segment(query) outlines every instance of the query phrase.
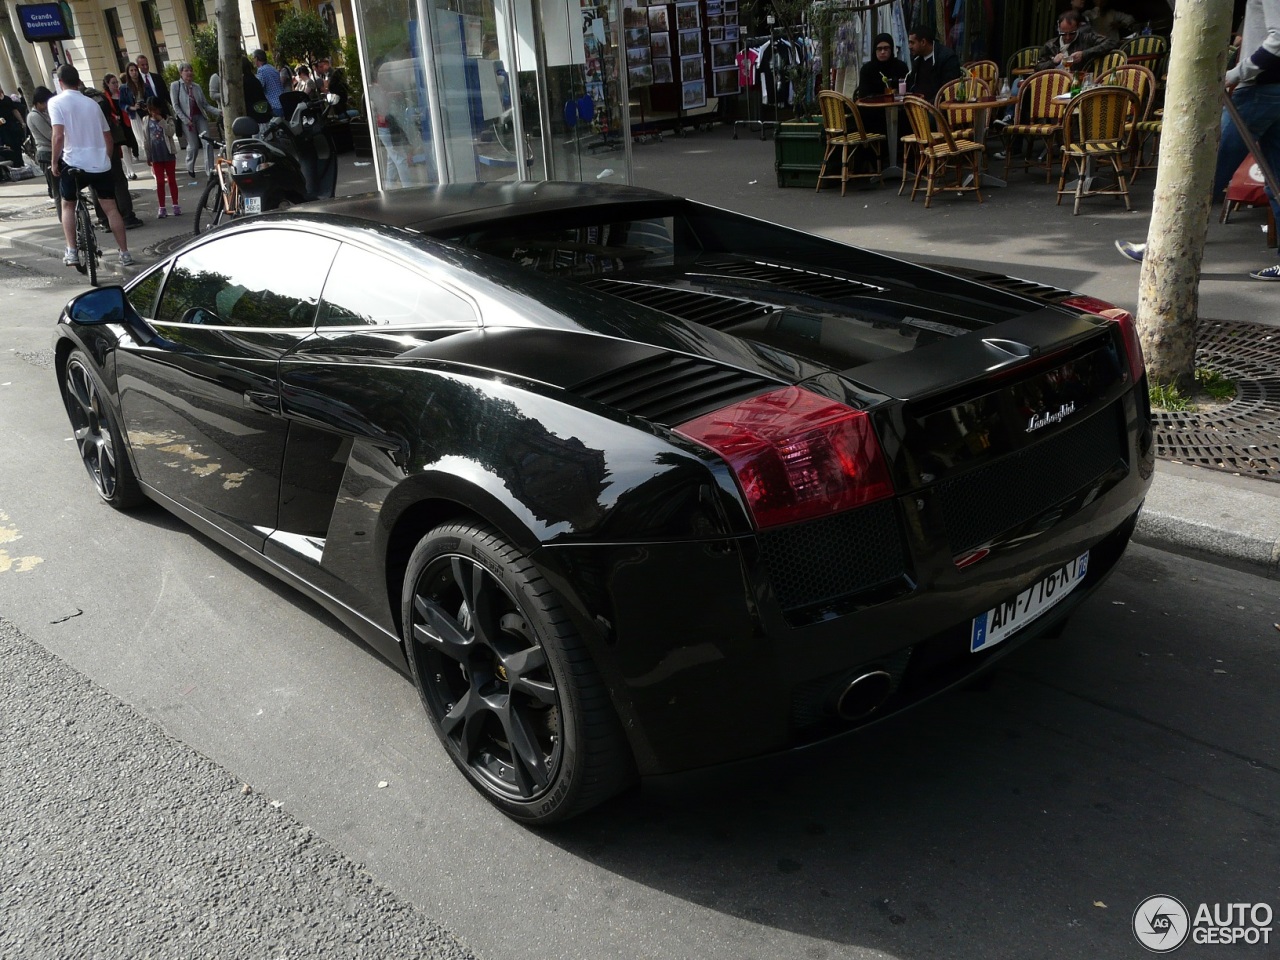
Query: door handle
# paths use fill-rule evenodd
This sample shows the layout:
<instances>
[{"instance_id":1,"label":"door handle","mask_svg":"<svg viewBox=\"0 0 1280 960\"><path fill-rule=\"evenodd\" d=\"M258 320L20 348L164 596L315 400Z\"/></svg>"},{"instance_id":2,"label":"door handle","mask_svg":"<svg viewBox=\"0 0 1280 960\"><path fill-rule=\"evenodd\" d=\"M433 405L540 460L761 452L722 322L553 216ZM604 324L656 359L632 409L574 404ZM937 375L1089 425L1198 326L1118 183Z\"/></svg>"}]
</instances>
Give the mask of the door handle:
<instances>
[{"instance_id":1,"label":"door handle","mask_svg":"<svg viewBox=\"0 0 1280 960\"><path fill-rule=\"evenodd\" d=\"M248 390L243 393L242 398L245 407L251 408L275 414L280 411L278 395L273 392L252 390Z\"/></svg>"}]
</instances>

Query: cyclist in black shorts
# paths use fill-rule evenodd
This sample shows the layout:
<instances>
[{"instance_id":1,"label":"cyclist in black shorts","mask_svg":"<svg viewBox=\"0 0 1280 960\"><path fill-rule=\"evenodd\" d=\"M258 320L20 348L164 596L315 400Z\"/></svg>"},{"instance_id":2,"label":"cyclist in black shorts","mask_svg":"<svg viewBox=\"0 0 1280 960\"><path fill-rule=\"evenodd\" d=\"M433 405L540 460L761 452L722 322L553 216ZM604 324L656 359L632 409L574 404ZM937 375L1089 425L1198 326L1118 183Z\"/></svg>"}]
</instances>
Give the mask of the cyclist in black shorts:
<instances>
[{"instance_id":1,"label":"cyclist in black shorts","mask_svg":"<svg viewBox=\"0 0 1280 960\"><path fill-rule=\"evenodd\" d=\"M112 140L106 120L98 106L81 92L79 73L73 65L65 64L58 70L58 78L63 90L49 101L49 113L53 131L51 171L58 180L60 195L63 201L61 217L66 244L65 263L75 266L78 262L75 234L75 205L79 186L94 187L118 246L120 266L131 266L134 262L128 250L125 226L113 197L115 190L111 167ZM80 171L78 185L72 169Z\"/></svg>"}]
</instances>

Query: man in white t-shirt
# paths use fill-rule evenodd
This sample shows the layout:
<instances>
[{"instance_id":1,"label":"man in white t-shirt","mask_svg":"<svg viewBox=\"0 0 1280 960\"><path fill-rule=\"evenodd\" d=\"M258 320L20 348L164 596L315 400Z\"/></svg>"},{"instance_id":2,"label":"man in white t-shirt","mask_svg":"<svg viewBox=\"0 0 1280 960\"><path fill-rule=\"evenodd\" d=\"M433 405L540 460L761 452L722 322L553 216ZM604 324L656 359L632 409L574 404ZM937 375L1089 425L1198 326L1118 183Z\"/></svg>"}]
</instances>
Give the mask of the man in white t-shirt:
<instances>
[{"instance_id":1,"label":"man in white t-shirt","mask_svg":"<svg viewBox=\"0 0 1280 960\"><path fill-rule=\"evenodd\" d=\"M48 107L52 130L51 172L58 179L60 194L63 201L61 216L66 247L63 263L78 266L79 258L75 240L75 203L79 186L71 169L80 170L80 185L94 187L118 246L121 266L131 266L134 261L128 251L125 227L114 199L115 190L110 159L113 143L106 119L97 103L81 93L79 73L73 65L66 64L59 68L58 77L62 92L50 99Z\"/></svg>"}]
</instances>

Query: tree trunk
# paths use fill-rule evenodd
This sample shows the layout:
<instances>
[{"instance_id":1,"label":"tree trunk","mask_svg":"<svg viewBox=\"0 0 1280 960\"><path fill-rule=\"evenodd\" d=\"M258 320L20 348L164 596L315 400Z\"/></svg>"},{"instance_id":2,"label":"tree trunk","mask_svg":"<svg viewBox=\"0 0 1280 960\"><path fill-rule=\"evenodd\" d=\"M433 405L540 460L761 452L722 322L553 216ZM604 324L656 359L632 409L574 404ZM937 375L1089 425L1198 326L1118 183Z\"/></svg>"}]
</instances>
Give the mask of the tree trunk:
<instances>
[{"instance_id":1,"label":"tree trunk","mask_svg":"<svg viewBox=\"0 0 1280 960\"><path fill-rule=\"evenodd\" d=\"M246 115L242 66L244 55L242 48L240 13L238 0L221 0L215 7L214 14L218 37L219 71L224 103L223 122L223 138L229 146L234 140L232 126L235 118Z\"/></svg>"},{"instance_id":2,"label":"tree trunk","mask_svg":"<svg viewBox=\"0 0 1280 960\"><path fill-rule=\"evenodd\" d=\"M1200 270L1212 201L1211 193L1220 130L1221 98L1232 7L1217 0L1179 0L1174 16L1161 146L1149 233L1141 270L1137 322L1151 382L1174 385L1188 397L1193 389Z\"/></svg>"},{"instance_id":3,"label":"tree trunk","mask_svg":"<svg viewBox=\"0 0 1280 960\"><path fill-rule=\"evenodd\" d=\"M0 0L0 30L17 78L17 82L29 105L33 103L35 84L27 66L11 17L7 0Z\"/></svg>"}]
</instances>

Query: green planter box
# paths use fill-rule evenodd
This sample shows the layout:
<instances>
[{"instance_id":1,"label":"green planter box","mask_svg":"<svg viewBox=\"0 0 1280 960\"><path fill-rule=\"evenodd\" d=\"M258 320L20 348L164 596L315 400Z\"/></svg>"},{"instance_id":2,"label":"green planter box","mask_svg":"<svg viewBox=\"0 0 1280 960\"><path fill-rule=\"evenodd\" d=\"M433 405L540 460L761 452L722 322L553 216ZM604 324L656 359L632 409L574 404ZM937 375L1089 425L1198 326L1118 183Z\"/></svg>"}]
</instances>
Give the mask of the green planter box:
<instances>
[{"instance_id":1,"label":"green planter box","mask_svg":"<svg viewBox=\"0 0 1280 960\"><path fill-rule=\"evenodd\" d=\"M800 187L815 188L825 149L825 140L821 124L817 122L791 121L781 123L777 126L775 136L775 166L779 187Z\"/></svg>"}]
</instances>

